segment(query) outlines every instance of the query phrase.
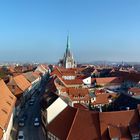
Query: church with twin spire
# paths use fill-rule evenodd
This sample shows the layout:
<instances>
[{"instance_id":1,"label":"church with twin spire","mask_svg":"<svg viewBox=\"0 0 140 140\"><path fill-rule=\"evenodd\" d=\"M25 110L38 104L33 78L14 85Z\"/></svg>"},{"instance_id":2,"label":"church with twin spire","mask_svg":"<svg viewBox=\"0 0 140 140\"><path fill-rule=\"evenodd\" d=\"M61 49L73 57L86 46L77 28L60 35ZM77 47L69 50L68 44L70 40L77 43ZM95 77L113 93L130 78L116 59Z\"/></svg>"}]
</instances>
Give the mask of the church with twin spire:
<instances>
[{"instance_id":1,"label":"church with twin spire","mask_svg":"<svg viewBox=\"0 0 140 140\"><path fill-rule=\"evenodd\" d=\"M64 56L62 60L60 60L59 65L66 68L75 68L76 66L75 59L74 61L73 55L70 49L70 39L68 35L67 38L66 50L64 54Z\"/></svg>"}]
</instances>

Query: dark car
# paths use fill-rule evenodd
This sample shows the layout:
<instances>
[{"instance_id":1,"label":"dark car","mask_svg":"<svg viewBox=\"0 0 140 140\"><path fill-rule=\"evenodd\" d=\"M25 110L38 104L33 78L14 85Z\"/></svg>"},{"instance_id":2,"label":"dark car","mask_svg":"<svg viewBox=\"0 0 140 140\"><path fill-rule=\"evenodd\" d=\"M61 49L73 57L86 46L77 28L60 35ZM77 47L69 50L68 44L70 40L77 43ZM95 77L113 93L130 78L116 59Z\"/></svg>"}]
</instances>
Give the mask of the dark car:
<instances>
[{"instance_id":1,"label":"dark car","mask_svg":"<svg viewBox=\"0 0 140 140\"><path fill-rule=\"evenodd\" d=\"M34 120L34 126L36 127L40 126L39 118L37 116Z\"/></svg>"},{"instance_id":2,"label":"dark car","mask_svg":"<svg viewBox=\"0 0 140 140\"><path fill-rule=\"evenodd\" d=\"M22 118L20 118L18 122L18 125L21 127L25 126L25 120Z\"/></svg>"},{"instance_id":3,"label":"dark car","mask_svg":"<svg viewBox=\"0 0 140 140\"><path fill-rule=\"evenodd\" d=\"M34 104L35 100L36 99L32 99L29 101L29 105L32 106Z\"/></svg>"},{"instance_id":4,"label":"dark car","mask_svg":"<svg viewBox=\"0 0 140 140\"><path fill-rule=\"evenodd\" d=\"M22 117L21 116L18 122L18 125L22 127L25 126L25 122L27 118L27 114L23 114Z\"/></svg>"}]
</instances>

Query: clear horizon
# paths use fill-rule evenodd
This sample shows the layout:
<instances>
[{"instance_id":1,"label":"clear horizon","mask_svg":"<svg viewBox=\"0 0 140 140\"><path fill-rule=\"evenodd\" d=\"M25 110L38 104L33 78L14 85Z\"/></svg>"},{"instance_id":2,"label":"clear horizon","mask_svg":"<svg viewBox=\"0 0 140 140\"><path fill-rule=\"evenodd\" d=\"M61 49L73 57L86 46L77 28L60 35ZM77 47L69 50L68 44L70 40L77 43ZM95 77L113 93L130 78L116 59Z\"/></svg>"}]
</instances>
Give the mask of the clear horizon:
<instances>
[{"instance_id":1,"label":"clear horizon","mask_svg":"<svg viewBox=\"0 0 140 140\"><path fill-rule=\"evenodd\" d=\"M6 0L2 0L0 3L0 28L1 26L0 35L0 62L5 61L13 61L30 62L34 61L39 62L56 62L63 57L66 47L66 39L68 32L70 33L71 47L74 57L77 62L81 62L104 61L113 61L140 62L140 57L139 53L140 49L140 0L116 0L118 1L110 0L75 0L68 0L67 2L64 0L59 0L59 2L56 0L12 0L14 1Z\"/></svg>"}]
</instances>

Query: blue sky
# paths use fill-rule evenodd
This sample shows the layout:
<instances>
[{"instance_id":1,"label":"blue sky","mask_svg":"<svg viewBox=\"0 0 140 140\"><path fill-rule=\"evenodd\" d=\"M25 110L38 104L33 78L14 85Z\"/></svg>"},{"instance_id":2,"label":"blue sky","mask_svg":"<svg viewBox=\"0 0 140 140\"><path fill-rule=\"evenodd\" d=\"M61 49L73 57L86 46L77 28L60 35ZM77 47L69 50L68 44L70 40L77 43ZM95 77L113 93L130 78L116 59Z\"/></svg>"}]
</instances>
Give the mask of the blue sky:
<instances>
[{"instance_id":1,"label":"blue sky","mask_svg":"<svg viewBox=\"0 0 140 140\"><path fill-rule=\"evenodd\" d=\"M140 61L140 1L138 0L0 0L0 61L37 61L56 62L62 57L66 47L66 37L68 32L70 33L71 43L71 49L77 62L87 62L99 60L120 61Z\"/></svg>"}]
</instances>

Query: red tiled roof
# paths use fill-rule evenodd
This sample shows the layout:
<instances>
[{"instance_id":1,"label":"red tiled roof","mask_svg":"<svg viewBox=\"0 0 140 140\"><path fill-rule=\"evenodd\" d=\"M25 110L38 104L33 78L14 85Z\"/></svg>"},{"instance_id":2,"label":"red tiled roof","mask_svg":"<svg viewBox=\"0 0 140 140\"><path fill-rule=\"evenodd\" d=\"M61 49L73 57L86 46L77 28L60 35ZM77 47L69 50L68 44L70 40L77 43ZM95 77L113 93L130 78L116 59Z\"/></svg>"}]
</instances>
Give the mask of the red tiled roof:
<instances>
[{"instance_id":1,"label":"red tiled roof","mask_svg":"<svg viewBox=\"0 0 140 140\"><path fill-rule=\"evenodd\" d=\"M10 119L11 114L15 105L16 98L11 92L6 85L3 80L0 80L0 124L1 128L6 129Z\"/></svg>"},{"instance_id":2,"label":"red tiled roof","mask_svg":"<svg viewBox=\"0 0 140 140\"><path fill-rule=\"evenodd\" d=\"M77 110L73 123L71 127L71 129L67 138L67 140L100 140L100 132L99 117L98 118L99 114L97 112L87 111L88 110L77 109Z\"/></svg>"},{"instance_id":3,"label":"red tiled roof","mask_svg":"<svg viewBox=\"0 0 140 140\"><path fill-rule=\"evenodd\" d=\"M127 91L134 93L134 96L136 96L140 95L140 88L136 87L132 87L134 88L131 88Z\"/></svg>"},{"instance_id":4,"label":"red tiled roof","mask_svg":"<svg viewBox=\"0 0 140 140\"><path fill-rule=\"evenodd\" d=\"M74 106L76 108L89 110L88 109L84 104L79 103L75 103Z\"/></svg>"},{"instance_id":5,"label":"red tiled roof","mask_svg":"<svg viewBox=\"0 0 140 140\"><path fill-rule=\"evenodd\" d=\"M55 134L55 136L62 140L66 140L67 137L73 122L75 115L77 110L74 108L68 107L62 111L48 126L48 131L52 133L53 134Z\"/></svg>"},{"instance_id":6,"label":"red tiled roof","mask_svg":"<svg viewBox=\"0 0 140 140\"><path fill-rule=\"evenodd\" d=\"M103 89L96 89L95 91L95 95L104 94L105 92L105 90Z\"/></svg>"},{"instance_id":7,"label":"red tiled roof","mask_svg":"<svg viewBox=\"0 0 140 140\"><path fill-rule=\"evenodd\" d=\"M84 96L88 94L89 94L89 92L87 88L76 88L70 87L72 88L67 88L68 90L68 94L74 96Z\"/></svg>"},{"instance_id":8,"label":"red tiled roof","mask_svg":"<svg viewBox=\"0 0 140 140\"><path fill-rule=\"evenodd\" d=\"M19 75L14 77L13 76L14 80L18 86L22 91L24 91L30 87L31 85L31 84L23 75Z\"/></svg>"},{"instance_id":9,"label":"red tiled roof","mask_svg":"<svg viewBox=\"0 0 140 140\"><path fill-rule=\"evenodd\" d=\"M136 83L140 81L140 73L132 73L119 71L117 74L121 76L125 81L129 81L136 82Z\"/></svg>"},{"instance_id":10,"label":"red tiled roof","mask_svg":"<svg viewBox=\"0 0 140 140\"><path fill-rule=\"evenodd\" d=\"M90 111L83 109L77 109L69 106L59 114L48 126L48 131L60 139L65 140L75 140L73 139L80 140L89 140L93 139L98 140L102 139L103 140L107 140L111 138L121 138L121 140L125 139L131 139L131 134L139 134L140 130L139 126L140 122L140 118L139 114L138 109L134 110L119 111L113 112L96 112Z\"/></svg>"},{"instance_id":11,"label":"red tiled roof","mask_svg":"<svg viewBox=\"0 0 140 140\"><path fill-rule=\"evenodd\" d=\"M122 78L118 77L107 77L105 78L96 78L96 81L97 85L104 84L121 84L122 82Z\"/></svg>"},{"instance_id":12,"label":"red tiled roof","mask_svg":"<svg viewBox=\"0 0 140 140\"><path fill-rule=\"evenodd\" d=\"M85 77L84 75L80 74L81 68L72 68L68 69L60 67L55 67L54 71L50 74L52 75L55 75L61 78L63 76L74 76L79 78L80 76Z\"/></svg>"},{"instance_id":13,"label":"red tiled roof","mask_svg":"<svg viewBox=\"0 0 140 140\"><path fill-rule=\"evenodd\" d=\"M63 80L63 82L67 85L82 85L83 83L82 79L75 79L73 80Z\"/></svg>"},{"instance_id":14,"label":"red tiled roof","mask_svg":"<svg viewBox=\"0 0 140 140\"><path fill-rule=\"evenodd\" d=\"M131 125L140 122L140 119L139 114L137 110L127 110L129 111L125 111L109 112L103 112L99 114L100 121L100 125L101 131L102 139L107 140L108 140L107 134L108 126L112 125L115 126L119 126L121 131L121 138L130 138L130 135L128 126L131 124ZM114 133L113 135L115 135Z\"/></svg>"},{"instance_id":15,"label":"red tiled roof","mask_svg":"<svg viewBox=\"0 0 140 140\"><path fill-rule=\"evenodd\" d=\"M76 76L77 74L76 73L68 72L64 72L63 71L62 76Z\"/></svg>"},{"instance_id":16,"label":"red tiled roof","mask_svg":"<svg viewBox=\"0 0 140 140\"><path fill-rule=\"evenodd\" d=\"M11 66L10 65L9 70L12 74L13 73L15 72L14 68L15 67Z\"/></svg>"},{"instance_id":17,"label":"red tiled roof","mask_svg":"<svg viewBox=\"0 0 140 140\"><path fill-rule=\"evenodd\" d=\"M40 73L38 72L33 72L33 74L32 72L33 76L37 78L40 77Z\"/></svg>"},{"instance_id":18,"label":"red tiled roof","mask_svg":"<svg viewBox=\"0 0 140 140\"><path fill-rule=\"evenodd\" d=\"M8 85L7 85L10 90L16 97L20 97L23 92L18 86L14 86L14 89L12 85L9 85L9 82Z\"/></svg>"},{"instance_id":19,"label":"red tiled roof","mask_svg":"<svg viewBox=\"0 0 140 140\"><path fill-rule=\"evenodd\" d=\"M62 140L86 140L84 139L89 140L93 139L98 140L100 139L100 131L99 120L98 113L77 109L69 106L57 116L48 126L48 131L55 135L57 137Z\"/></svg>"},{"instance_id":20,"label":"red tiled roof","mask_svg":"<svg viewBox=\"0 0 140 140\"><path fill-rule=\"evenodd\" d=\"M120 138L121 136L121 132L120 127L116 126L109 125L108 127L109 133L109 135L111 139L116 138Z\"/></svg>"},{"instance_id":21,"label":"red tiled roof","mask_svg":"<svg viewBox=\"0 0 140 140\"><path fill-rule=\"evenodd\" d=\"M103 94L98 94L96 97L96 101L93 102L93 105L104 104L108 104L110 99L111 99L111 100L119 95L115 94L112 93L110 95L109 93L105 93Z\"/></svg>"}]
</instances>

